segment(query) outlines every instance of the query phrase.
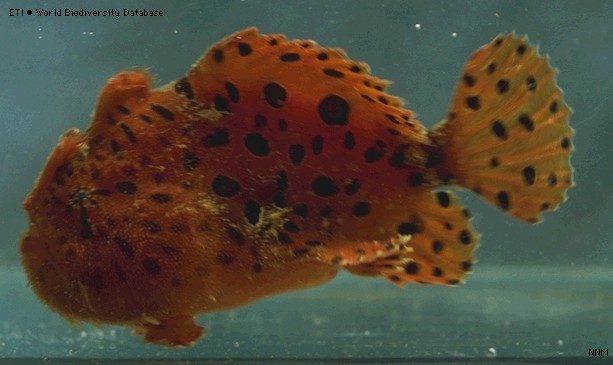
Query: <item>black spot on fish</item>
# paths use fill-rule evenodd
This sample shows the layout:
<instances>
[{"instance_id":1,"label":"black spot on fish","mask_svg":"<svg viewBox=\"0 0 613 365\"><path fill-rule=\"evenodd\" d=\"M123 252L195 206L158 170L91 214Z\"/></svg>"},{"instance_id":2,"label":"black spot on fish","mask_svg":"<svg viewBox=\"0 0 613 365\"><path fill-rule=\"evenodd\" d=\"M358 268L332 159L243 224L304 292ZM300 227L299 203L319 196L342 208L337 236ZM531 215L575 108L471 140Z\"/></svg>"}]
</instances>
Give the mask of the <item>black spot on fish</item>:
<instances>
[{"instance_id":1,"label":"black spot on fish","mask_svg":"<svg viewBox=\"0 0 613 365\"><path fill-rule=\"evenodd\" d=\"M189 99L193 99L194 98L194 94L191 85L188 80L184 77L177 81L174 86L175 92L176 92L183 95L187 98Z\"/></svg>"},{"instance_id":2,"label":"black spot on fish","mask_svg":"<svg viewBox=\"0 0 613 365\"><path fill-rule=\"evenodd\" d=\"M336 183L329 176L319 175L312 183L312 191L317 195L323 197L328 197L336 195L338 192L338 187Z\"/></svg>"},{"instance_id":3,"label":"black spot on fish","mask_svg":"<svg viewBox=\"0 0 613 365\"><path fill-rule=\"evenodd\" d=\"M252 199L250 199L245 203L244 210L244 215L246 219L251 225L255 225L259 222L259 218L261 209L260 204L256 201Z\"/></svg>"},{"instance_id":4,"label":"black spot on fish","mask_svg":"<svg viewBox=\"0 0 613 365\"><path fill-rule=\"evenodd\" d=\"M115 186L118 191L123 194L129 195L133 195L137 190L137 186L133 182L127 181L119 181L121 182L117 182Z\"/></svg>"},{"instance_id":5,"label":"black spot on fish","mask_svg":"<svg viewBox=\"0 0 613 365\"><path fill-rule=\"evenodd\" d=\"M356 178L354 178L347 181L344 188L344 193L350 196L353 195L359 191L360 187L360 181Z\"/></svg>"},{"instance_id":6,"label":"black spot on fish","mask_svg":"<svg viewBox=\"0 0 613 365\"><path fill-rule=\"evenodd\" d=\"M129 109L122 105L118 105L116 108L117 110L123 114L127 115L131 114L131 111Z\"/></svg>"},{"instance_id":7,"label":"black spot on fish","mask_svg":"<svg viewBox=\"0 0 613 365\"><path fill-rule=\"evenodd\" d=\"M439 240L434 240L432 243L432 251L436 254L440 253L443 249L444 247L443 243Z\"/></svg>"},{"instance_id":8,"label":"black spot on fish","mask_svg":"<svg viewBox=\"0 0 613 365\"><path fill-rule=\"evenodd\" d=\"M441 192L437 192L436 195L440 206L445 208L449 207L450 203L450 197L448 193L443 191Z\"/></svg>"},{"instance_id":9,"label":"black spot on fish","mask_svg":"<svg viewBox=\"0 0 613 365\"><path fill-rule=\"evenodd\" d=\"M217 111L224 112L230 112L231 110L229 104L227 100L223 95L217 94L214 98L214 106Z\"/></svg>"},{"instance_id":10,"label":"black spot on fish","mask_svg":"<svg viewBox=\"0 0 613 365\"><path fill-rule=\"evenodd\" d=\"M285 230L290 233L295 233L299 232L299 228L297 224L292 221L286 221L283 226L284 230Z\"/></svg>"},{"instance_id":11,"label":"black spot on fish","mask_svg":"<svg viewBox=\"0 0 613 365\"><path fill-rule=\"evenodd\" d=\"M184 154L183 160L184 168L188 171L192 171L196 169L200 163L200 159L195 153L188 151L187 150Z\"/></svg>"},{"instance_id":12,"label":"black spot on fish","mask_svg":"<svg viewBox=\"0 0 613 365\"><path fill-rule=\"evenodd\" d=\"M239 246L242 246L245 242L245 237L241 231L237 228L232 226L228 226L226 229L226 232L230 240L232 241Z\"/></svg>"},{"instance_id":13,"label":"black spot on fish","mask_svg":"<svg viewBox=\"0 0 613 365\"><path fill-rule=\"evenodd\" d=\"M458 236L461 243L467 245L471 243L472 241L472 239L469 232L466 230L462 230L459 234L459 236Z\"/></svg>"},{"instance_id":14,"label":"black spot on fish","mask_svg":"<svg viewBox=\"0 0 613 365\"><path fill-rule=\"evenodd\" d=\"M312 142L312 150L314 155L318 155L322 153L324 141L322 136L318 135L318 136L313 137Z\"/></svg>"},{"instance_id":15,"label":"black spot on fish","mask_svg":"<svg viewBox=\"0 0 613 365\"><path fill-rule=\"evenodd\" d=\"M154 193L156 194L151 194L151 196L152 200L158 203L167 203L171 202L172 198L169 194L159 193Z\"/></svg>"},{"instance_id":16,"label":"black spot on fish","mask_svg":"<svg viewBox=\"0 0 613 365\"><path fill-rule=\"evenodd\" d=\"M116 154L122 151L120 144L115 140L112 140L111 143L111 148L113 152L114 153Z\"/></svg>"},{"instance_id":17,"label":"black spot on fish","mask_svg":"<svg viewBox=\"0 0 613 365\"><path fill-rule=\"evenodd\" d=\"M521 114L518 120L519 122L526 130L530 132L534 131L535 126L534 125L534 121L526 114Z\"/></svg>"},{"instance_id":18,"label":"black spot on fish","mask_svg":"<svg viewBox=\"0 0 613 365\"><path fill-rule=\"evenodd\" d=\"M495 62L493 62L488 65L487 70L488 74L493 74L496 70L497 66Z\"/></svg>"},{"instance_id":19,"label":"black spot on fish","mask_svg":"<svg viewBox=\"0 0 613 365\"><path fill-rule=\"evenodd\" d=\"M115 236L114 239L115 243L118 244L121 249L126 256L130 258L134 257L134 251L131 245L123 238L119 236Z\"/></svg>"},{"instance_id":20,"label":"black spot on fish","mask_svg":"<svg viewBox=\"0 0 613 365\"><path fill-rule=\"evenodd\" d=\"M242 56L246 56L252 53L252 49L250 45L246 43L242 43L242 42L238 44L238 46L239 54Z\"/></svg>"},{"instance_id":21,"label":"black spot on fish","mask_svg":"<svg viewBox=\"0 0 613 365\"><path fill-rule=\"evenodd\" d=\"M276 109L283 107L287 98L287 93L285 89L280 85L273 82L266 85L263 90L264 95L265 99L270 106Z\"/></svg>"},{"instance_id":22,"label":"black spot on fish","mask_svg":"<svg viewBox=\"0 0 613 365\"><path fill-rule=\"evenodd\" d=\"M279 130L285 132L283 131L287 131L288 127L288 124L286 120L282 119L281 118L278 122Z\"/></svg>"},{"instance_id":23,"label":"black spot on fish","mask_svg":"<svg viewBox=\"0 0 613 365\"><path fill-rule=\"evenodd\" d=\"M263 129L266 125L267 124L267 120L265 116L261 115L256 115L255 120L255 128L259 130Z\"/></svg>"},{"instance_id":24,"label":"black spot on fish","mask_svg":"<svg viewBox=\"0 0 613 365\"><path fill-rule=\"evenodd\" d=\"M504 140L508 139L508 136L506 132L506 129L500 120L497 120L492 123L491 128L492 131L499 139Z\"/></svg>"},{"instance_id":25,"label":"black spot on fish","mask_svg":"<svg viewBox=\"0 0 613 365\"><path fill-rule=\"evenodd\" d=\"M284 53L286 54L282 54L279 58L282 62L294 62L300 60L300 55L297 53Z\"/></svg>"},{"instance_id":26,"label":"black spot on fish","mask_svg":"<svg viewBox=\"0 0 613 365\"><path fill-rule=\"evenodd\" d=\"M80 217L81 229L81 236L85 239L91 239L93 235L93 233L90 221L87 212L86 208L82 205L80 205L79 208Z\"/></svg>"},{"instance_id":27,"label":"black spot on fish","mask_svg":"<svg viewBox=\"0 0 613 365\"><path fill-rule=\"evenodd\" d=\"M229 265L234 261L234 257L227 253L227 252L222 251L218 253L216 257L216 262L222 265L226 265L225 266Z\"/></svg>"},{"instance_id":28,"label":"black spot on fish","mask_svg":"<svg viewBox=\"0 0 613 365\"><path fill-rule=\"evenodd\" d=\"M397 232L401 235L411 235L415 233L421 232L421 228L420 227L417 223L413 222L404 222L400 224L399 224L397 228Z\"/></svg>"},{"instance_id":29,"label":"black spot on fish","mask_svg":"<svg viewBox=\"0 0 613 365\"><path fill-rule=\"evenodd\" d=\"M282 231L281 231L277 233L277 237L280 243L287 245L291 244L293 241L290 236L286 233Z\"/></svg>"},{"instance_id":30,"label":"black spot on fish","mask_svg":"<svg viewBox=\"0 0 613 365\"><path fill-rule=\"evenodd\" d=\"M126 136L129 141L133 143L136 143L137 141L136 137L132 131L128 126L123 123L119 123L119 126L122 130Z\"/></svg>"},{"instance_id":31,"label":"black spot on fish","mask_svg":"<svg viewBox=\"0 0 613 365\"><path fill-rule=\"evenodd\" d=\"M355 139L353 133L349 131L347 131L344 136L344 142L343 140L344 146L345 148L349 150L353 149L355 146Z\"/></svg>"},{"instance_id":32,"label":"black spot on fish","mask_svg":"<svg viewBox=\"0 0 613 365\"><path fill-rule=\"evenodd\" d=\"M504 94L509 90L510 84L508 80L506 79L502 79L497 82L497 89L499 94Z\"/></svg>"},{"instance_id":33,"label":"black spot on fish","mask_svg":"<svg viewBox=\"0 0 613 365\"><path fill-rule=\"evenodd\" d=\"M354 204L352 208L353 215L357 217L363 217L369 214L371 210L371 206L370 203L366 202L359 202L355 204Z\"/></svg>"},{"instance_id":34,"label":"black spot on fish","mask_svg":"<svg viewBox=\"0 0 613 365\"><path fill-rule=\"evenodd\" d=\"M151 109L156 113L165 119L169 121L174 121L175 117L173 113L168 109L163 106L155 104L151 104Z\"/></svg>"},{"instance_id":35,"label":"black spot on fish","mask_svg":"<svg viewBox=\"0 0 613 365\"><path fill-rule=\"evenodd\" d=\"M203 137L202 142L204 146L213 148L217 147L221 147L225 146L229 144L229 134L228 129L224 128L215 128L212 134L206 135L208 136Z\"/></svg>"},{"instance_id":36,"label":"black spot on fish","mask_svg":"<svg viewBox=\"0 0 613 365\"><path fill-rule=\"evenodd\" d=\"M240 184L235 180L231 178L224 175L217 175L212 182L212 188L213 192L219 196L228 198L233 196L237 194L241 189Z\"/></svg>"},{"instance_id":37,"label":"black spot on fish","mask_svg":"<svg viewBox=\"0 0 613 365\"><path fill-rule=\"evenodd\" d=\"M526 85L528 90L533 92L536 90L537 86L537 82L534 76L531 75L526 78Z\"/></svg>"},{"instance_id":38,"label":"black spot on fish","mask_svg":"<svg viewBox=\"0 0 613 365\"><path fill-rule=\"evenodd\" d=\"M475 85L476 81L474 77L473 76L469 74L466 74L463 76L463 80L464 82L467 87L471 87Z\"/></svg>"},{"instance_id":39,"label":"black spot on fish","mask_svg":"<svg viewBox=\"0 0 613 365\"><path fill-rule=\"evenodd\" d=\"M153 123L153 119L149 116L144 114L140 114L142 115L139 115L140 119L147 123L147 124L151 124Z\"/></svg>"},{"instance_id":40,"label":"black spot on fish","mask_svg":"<svg viewBox=\"0 0 613 365\"><path fill-rule=\"evenodd\" d=\"M474 96L470 96L466 98L465 102L467 107L475 111L480 109L480 100L479 96L475 95Z\"/></svg>"},{"instance_id":41,"label":"black spot on fish","mask_svg":"<svg viewBox=\"0 0 613 365\"><path fill-rule=\"evenodd\" d=\"M343 73L339 71L334 69L327 68L323 70L323 73L329 76L336 78L343 78L344 76L344 74Z\"/></svg>"},{"instance_id":42,"label":"black spot on fish","mask_svg":"<svg viewBox=\"0 0 613 365\"><path fill-rule=\"evenodd\" d=\"M411 261L405 265L404 270L407 274L412 275L414 275L418 273L419 271L419 266L417 262L413 261Z\"/></svg>"},{"instance_id":43,"label":"black spot on fish","mask_svg":"<svg viewBox=\"0 0 613 365\"><path fill-rule=\"evenodd\" d=\"M339 96L331 94L321 100L318 107L319 116L326 124L331 125L344 125L348 123L349 117L349 103L344 99Z\"/></svg>"},{"instance_id":44,"label":"black spot on fish","mask_svg":"<svg viewBox=\"0 0 613 365\"><path fill-rule=\"evenodd\" d=\"M419 186L425 183L425 179L421 173L413 173L407 178L407 182L408 186L413 187Z\"/></svg>"},{"instance_id":45,"label":"black spot on fish","mask_svg":"<svg viewBox=\"0 0 613 365\"><path fill-rule=\"evenodd\" d=\"M256 156L261 157L268 155L270 151L270 148L268 142L264 136L258 133L251 133L246 135L244 141L247 148L252 154Z\"/></svg>"},{"instance_id":46,"label":"black spot on fish","mask_svg":"<svg viewBox=\"0 0 613 365\"><path fill-rule=\"evenodd\" d=\"M496 197L498 202L498 206L503 210L505 211L509 209L510 205L508 193L505 191L499 191Z\"/></svg>"},{"instance_id":47,"label":"black spot on fish","mask_svg":"<svg viewBox=\"0 0 613 365\"><path fill-rule=\"evenodd\" d=\"M533 185L535 181L536 173L535 169L531 166L526 166L522 171L523 176L525 181L527 185Z\"/></svg>"},{"instance_id":48,"label":"black spot on fish","mask_svg":"<svg viewBox=\"0 0 613 365\"><path fill-rule=\"evenodd\" d=\"M307 205L303 203L299 203L294 206L293 209L294 214L302 218L305 218L307 215L308 211L308 207Z\"/></svg>"},{"instance_id":49,"label":"black spot on fish","mask_svg":"<svg viewBox=\"0 0 613 365\"><path fill-rule=\"evenodd\" d=\"M279 171L276 177L276 182L278 191L283 191L287 188L288 184L288 180L287 173L284 171Z\"/></svg>"},{"instance_id":50,"label":"black spot on fish","mask_svg":"<svg viewBox=\"0 0 613 365\"><path fill-rule=\"evenodd\" d=\"M227 93L229 97L232 102L236 103L238 102L240 97L239 92L235 85L234 84L230 82L226 82L224 85Z\"/></svg>"},{"instance_id":51,"label":"black spot on fish","mask_svg":"<svg viewBox=\"0 0 613 365\"><path fill-rule=\"evenodd\" d=\"M298 144L291 144L289 148L289 156L291 161L294 166L298 166L302 161L304 157L304 148L302 145Z\"/></svg>"},{"instance_id":52,"label":"black spot on fish","mask_svg":"<svg viewBox=\"0 0 613 365\"><path fill-rule=\"evenodd\" d=\"M558 112L558 110L559 110L557 101L553 101L550 105L549 109L552 114L554 114Z\"/></svg>"},{"instance_id":53,"label":"black spot on fish","mask_svg":"<svg viewBox=\"0 0 613 365\"><path fill-rule=\"evenodd\" d=\"M216 62L219 63L224 60L224 55L222 50L216 49L213 53L213 57Z\"/></svg>"}]
</instances>

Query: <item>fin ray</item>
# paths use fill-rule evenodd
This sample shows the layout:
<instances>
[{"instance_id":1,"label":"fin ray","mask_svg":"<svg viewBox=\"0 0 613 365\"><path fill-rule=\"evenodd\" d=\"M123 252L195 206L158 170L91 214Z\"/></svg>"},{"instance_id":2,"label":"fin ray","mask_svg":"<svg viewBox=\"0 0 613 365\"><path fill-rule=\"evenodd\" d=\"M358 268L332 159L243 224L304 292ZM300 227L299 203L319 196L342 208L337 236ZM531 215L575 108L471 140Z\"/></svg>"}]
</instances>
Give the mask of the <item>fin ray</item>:
<instances>
[{"instance_id":1,"label":"fin ray","mask_svg":"<svg viewBox=\"0 0 613 365\"><path fill-rule=\"evenodd\" d=\"M433 192L429 191L416 194L415 198L407 208L420 215L414 227L407 227L407 231L411 231L410 238L405 236L405 242L406 249L398 250L390 254L367 263L345 266L346 270L358 275L369 276L381 276L401 287L409 282L454 285L461 283L475 261L472 255L478 244L479 237L472 229L470 222L470 213L459 202L455 194L449 191ZM395 244L399 238L392 238L389 243Z\"/></svg>"},{"instance_id":2,"label":"fin ray","mask_svg":"<svg viewBox=\"0 0 613 365\"><path fill-rule=\"evenodd\" d=\"M412 111L402 108L404 101L400 98L389 94L386 90L391 83L371 75L368 64L350 59L342 49L322 47L312 40L288 40L281 36L260 34L256 28L249 28L232 35L212 46L194 66L186 78L192 88L196 99L208 103L225 94L225 83L230 82L241 91L241 103L221 103L229 113L237 115L241 113L253 113L255 107L262 115L266 111L270 118L274 116L286 117L279 105L271 112L268 104L259 97L268 82L274 80L284 90L300 90L307 88L309 93L295 93L283 100L283 110L295 108L304 111L302 118L311 121L318 117L315 113L309 114L310 109L316 111L322 95L333 93L345 99L352 106L351 112L364 116L355 122L364 134L376 133L376 124L371 121L386 114L394 121L395 127L417 141L425 140L425 127L415 119ZM249 46L249 56L241 56L239 46ZM250 105L248 110L241 109L243 105Z\"/></svg>"},{"instance_id":3,"label":"fin ray","mask_svg":"<svg viewBox=\"0 0 613 365\"><path fill-rule=\"evenodd\" d=\"M497 37L493 42L477 51L465 66L448 117L431 132L432 138L448 157L441 169L453 182L477 192L486 200L513 216L528 222L535 223L541 221L541 211L555 210L559 204L566 200L566 192L573 184L570 156L573 150L571 140L574 132L567 122L572 111L563 100L563 93L554 80L556 72L549 64L546 57L540 56L536 48L528 45L526 38L518 38L510 34Z\"/></svg>"}]
</instances>

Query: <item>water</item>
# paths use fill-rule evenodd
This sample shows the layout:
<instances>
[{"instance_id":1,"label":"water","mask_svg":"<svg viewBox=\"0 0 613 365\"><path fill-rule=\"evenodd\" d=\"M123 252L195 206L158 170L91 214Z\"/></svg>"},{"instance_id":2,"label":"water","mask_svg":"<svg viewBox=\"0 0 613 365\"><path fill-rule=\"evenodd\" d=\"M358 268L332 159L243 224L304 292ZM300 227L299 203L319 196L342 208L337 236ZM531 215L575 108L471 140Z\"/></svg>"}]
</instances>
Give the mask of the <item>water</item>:
<instances>
[{"instance_id":1,"label":"water","mask_svg":"<svg viewBox=\"0 0 613 365\"><path fill-rule=\"evenodd\" d=\"M610 60L613 53L613 3L604 1L513 2L481 1L296 1L246 1L198 2L146 2L147 8L165 11L162 18L8 17L9 9L26 6L21 2L7 1L0 5L5 20L0 25L2 82L0 88L0 230L5 238L0 249L0 293L0 358L69 359L227 359L272 358L289 359L418 359L456 361L471 358L495 361L529 358L552 363L573 357L575 362L588 357L589 348L613 349L613 240L613 166L611 159L613 137ZM343 47L353 59L369 62L374 75L395 81L390 93L403 97L428 127L444 117L461 67L470 53L500 33L512 31L528 36L560 71L558 81L574 111L571 124L576 131L574 159L576 187L569 191L569 200L555 214L547 214L544 224L528 226L508 218L469 193L460 197L475 215L474 226L483 234L477 263L467 285L456 288L416 287L398 289L382 281L343 275L323 287L274 297L237 310L199 316L199 322L207 327L207 337L193 348L177 351L143 344L124 327L72 327L40 304L28 287L19 264L18 241L28 222L20 206L59 135L71 127L86 128L100 89L116 71L137 66L150 67L160 86L183 75L194 61L215 41L249 25L258 26L263 33L285 33L291 38L311 38L323 45ZM89 2L86 8L144 8L144 2ZM28 3L31 8L84 8L82 2Z\"/></svg>"},{"instance_id":2,"label":"water","mask_svg":"<svg viewBox=\"0 0 613 365\"><path fill-rule=\"evenodd\" d=\"M141 343L130 335L130 330L119 327L68 327L65 322L42 307L25 287L22 274L13 272L3 273L0 289L14 299L0 307L0 350L9 357L90 358L100 359L151 358L300 358L349 359L372 358L484 358L535 357L539 358L586 357L588 348L609 346L613 333L610 306L613 296L610 290L612 271L597 267L569 270L515 266L501 268L490 265L480 265L479 273L475 274L467 285L456 289L427 287L398 290L375 280L357 282L346 274L320 288L274 297L237 310L200 316L200 322L207 326L208 335L192 349L170 350ZM21 303L16 308L13 301Z\"/></svg>"}]
</instances>

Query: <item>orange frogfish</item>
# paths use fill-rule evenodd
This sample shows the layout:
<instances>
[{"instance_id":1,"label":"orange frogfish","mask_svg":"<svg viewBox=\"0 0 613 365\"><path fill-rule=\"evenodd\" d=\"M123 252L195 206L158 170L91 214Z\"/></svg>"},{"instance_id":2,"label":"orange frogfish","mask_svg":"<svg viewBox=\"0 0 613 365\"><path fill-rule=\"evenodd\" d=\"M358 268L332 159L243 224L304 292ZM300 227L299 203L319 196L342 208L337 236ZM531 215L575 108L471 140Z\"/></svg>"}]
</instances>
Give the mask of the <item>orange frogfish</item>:
<instances>
[{"instance_id":1,"label":"orange frogfish","mask_svg":"<svg viewBox=\"0 0 613 365\"><path fill-rule=\"evenodd\" d=\"M403 104L402 100L385 92L388 82L369 75L369 65L349 59L342 49L321 47L311 40L287 40L283 35L264 35L250 27L214 44L183 78L154 90L145 71L124 71L111 78L101 92L90 126L84 133L71 128L61 138L24 204L31 223L21 242L21 257L31 286L42 301L70 321L131 326L145 341L170 346L190 346L204 334L194 317L200 313L233 308L277 293L316 286L333 279L341 268L359 276L381 277L399 286L409 283L460 284L472 266L479 235L471 228L469 212L446 187L468 188L504 212L527 223L541 222L541 213L556 210L573 183L571 162L573 129L567 124L571 113L555 80L556 72L527 40L511 34L498 37L472 55L461 74L449 112L437 126L427 130Z\"/></svg>"}]
</instances>

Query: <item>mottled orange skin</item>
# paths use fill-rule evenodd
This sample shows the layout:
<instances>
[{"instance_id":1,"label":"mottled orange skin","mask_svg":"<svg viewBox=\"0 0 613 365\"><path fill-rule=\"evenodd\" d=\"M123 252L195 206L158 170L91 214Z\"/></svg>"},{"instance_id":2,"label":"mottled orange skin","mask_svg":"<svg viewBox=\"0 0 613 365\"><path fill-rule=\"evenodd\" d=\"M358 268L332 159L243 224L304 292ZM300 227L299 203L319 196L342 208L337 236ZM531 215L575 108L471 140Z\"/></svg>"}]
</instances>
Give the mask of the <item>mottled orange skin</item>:
<instances>
[{"instance_id":1,"label":"mottled orange skin","mask_svg":"<svg viewBox=\"0 0 613 365\"><path fill-rule=\"evenodd\" d=\"M145 72L123 72L112 78L102 91L91 125L84 133L72 129L62 137L24 205L32 222L21 244L22 261L34 290L45 303L71 321L130 325L148 341L172 346L191 345L204 331L193 319L199 313L236 307L273 294L319 285L333 278L340 267L359 275L383 277L400 286L408 282L456 285L470 269L478 239L470 226L468 213L450 192L436 193L433 189L445 183L461 183L464 176L474 176L461 164L472 161L461 158L466 149L446 131L455 126L444 123L431 134L401 106L401 101L385 93L386 83L367 74L367 66L347 59L341 50L317 47L313 41L285 41L281 35L262 36L254 29L244 30L213 46L183 79L154 91ZM555 152L547 162L563 173L569 171L568 151ZM510 213L526 221L540 214L532 200L528 210L513 206ZM565 188L555 189L550 210L562 201ZM321 104L330 94L345 101L346 107L336 101L322 109ZM264 92L272 82L282 87L286 95ZM321 189L315 187L319 175L334 182ZM554 137L569 138L572 133L566 124ZM253 146L253 133L266 140ZM343 72L345 77L321 71L330 69ZM297 145L303 146L299 160L294 150ZM285 59L297 54L300 62ZM267 125L255 121L264 115ZM352 134L353 144L347 142L347 132ZM308 206L308 213L300 212L300 206ZM231 178L219 184L220 175ZM247 209L256 201L257 211ZM371 148L378 148L373 160ZM358 178L359 189L351 184ZM506 43L518 41L507 36Z\"/></svg>"},{"instance_id":2,"label":"mottled orange skin","mask_svg":"<svg viewBox=\"0 0 613 365\"><path fill-rule=\"evenodd\" d=\"M180 137L180 131L166 130L164 136L175 143L156 154L153 150L161 135L154 129L139 131L138 122L130 123L138 137L138 144L121 158L108 156L101 143L97 146L90 142L103 134L105 140L126 138L120 130L108 131L107 114L102 112L119 102L132 110L135 115L148 108L148 104L160 99L187 108L174 92L160 90L152 93L149 89L150 79L143 73L122 73L111 80L102 92L100 103L91 127L84 136L74 129L66 133L50 157L45 170L38 180L37 186L55 186L53 190L35 189L27 198L25 206L34 221L22 243L23 261L37 293L51 307L69 319L157 329L156 321L169 321L180 328L179 335L163 333L161 342L171 345L186 345L201 335L202 329L194 325L193 314L244 305L260 297L285 291L318 285L333 278L338 268L315 261L289 262L274 259L275 252L262 252L275 262L256 275L252 269L252 257L236 254L231 271L215 262L215 255L220 249L232 254L237 250L228 243L221 204L203 195L199 174L186 174L180 156L183 142L189 146L191 137ZM93 233L92 239L83 240L78 205L68 203L76 191L113 190L113 195L99 198L94 194L83 201ZM140 191L134 196L116 194L115 182L132 177ZM148 195L160 190L173 195L172 204L154 204ZM119 234L132 245L134 258L126 256L114 240ZM145 257L156 261L160 270L157 274L147 271L142 262ZM161 231L154 235L148 231L148 220L161 224ZM185 224L190 232L176 233L171 224ZM138 156L148 155L152 159L145 168L139 164ZM58 168L75 171L68 177L59 177ZM164 183L155 183L154 175L163 169ZM91 174L98 168L101 176L93 180ZM157 341L153 329L146 339ZM196 124L211 123L208 119L200 119ZM58 184L58 179L65 179L64 184ZM184 186L188 183L194 184L190 189ZM134 174L125 170L138 169Z\"/></svg>"}]
</instances>

